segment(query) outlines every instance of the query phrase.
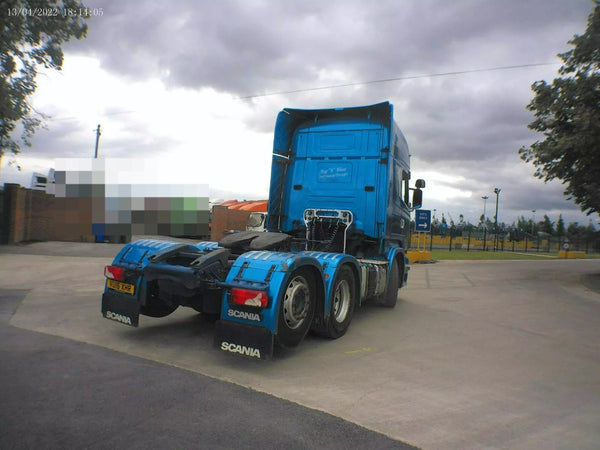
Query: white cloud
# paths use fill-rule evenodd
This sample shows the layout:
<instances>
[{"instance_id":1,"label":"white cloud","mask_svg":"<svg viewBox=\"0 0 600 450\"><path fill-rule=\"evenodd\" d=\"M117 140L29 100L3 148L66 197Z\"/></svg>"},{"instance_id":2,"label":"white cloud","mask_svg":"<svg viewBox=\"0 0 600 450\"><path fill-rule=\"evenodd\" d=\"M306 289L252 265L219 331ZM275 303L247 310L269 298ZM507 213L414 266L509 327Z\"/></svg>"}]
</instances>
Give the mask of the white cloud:
<instances>
[{"instance_id":1,"label":"white cloud","mask_svg":"<svg viewBox=\"0 0 600 450\"><path fill-rule=\"evenodd\" d=\"M25 173L44 168L42 163L51 164L52 159L31 158L30 154L51 153L53 157L93 157L95 141L95 124L101 124L99 151L101 157L139 158L140 162L154 159L154 164L163 169L163 175L176 182L208 184L216 189L240 193L248 197L267 197L273 135L249 129L244 122L253 113L248 105L226 93L220 93L212 89L167 88L158 78L134 82L121 78L102 69L95 58L68 55L61 73L47 72L41 78L33 101L36 110L52 116L48 121L48 131L40 130L34 142L36 146L16 158ZM13 178L14 170L4 170L3 181ZM48 139L55 141L54 148L46 152L45 143ZM31 175L20 174L19 180L28 184ZM165 165L165 158L172 163Z\"/></svg>"},{"instance_id":2,"label":"white cloud","mask_svg":"<svg viewBox=\"0 0 600 450\"><path fill-rule=\"evenodd\" d=\"M482 195L491 195L494 186L502 187L500 219L509 222L535 208L540 219L545 212L588 223L575 204L564 199L560 183L544 184L532 176L534 169L518 159L517 150L537 138L526 127L531 117L525 108L532 96L529 86L536 80L555 78L557 66L427 78L276 95L241 100L236 96L295 90L327 85L527 63L558 61L554 55L570 47L565 43L576 33L582 33L592 7L588 0L544 0L493 2L378 1L369 3L361 0L288 2L206 1L174 0L170 2L122 2L114 0L96 0L95 7L104 7L104 16L90 20L88 39L67 44L63 71L40 74L34 105L37 110L51 115L47 130L39 130L31 147L16 158L24 170L20 174L3 159L0 182L28 178L33 170L44 172L43 163L62 157L93 157L96 125L101 123L100 156L145 159L166 158L174 163L163 170L186 183L209 184L214 197L265 198L268 193L273 131L276 115L283 107L310 108L365 105L389 99L395 106L396 119L408 139L413 157L412 178L426 178L425 206L476 222L483 211Z\"/></svg>"}]
</instances>

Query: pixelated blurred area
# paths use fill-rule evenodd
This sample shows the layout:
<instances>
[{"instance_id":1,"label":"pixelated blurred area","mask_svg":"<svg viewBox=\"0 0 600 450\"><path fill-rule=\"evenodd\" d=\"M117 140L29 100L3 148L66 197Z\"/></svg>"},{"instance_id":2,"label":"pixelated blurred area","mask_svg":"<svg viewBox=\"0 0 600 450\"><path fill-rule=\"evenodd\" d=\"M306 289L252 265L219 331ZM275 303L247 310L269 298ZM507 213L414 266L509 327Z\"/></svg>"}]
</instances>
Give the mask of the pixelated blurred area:
<instances>
[{"instance_id":1,"label":"pixelated blurred area","mask_svg":"<svg viewBox=\"0 0 600 450\"><path fill-rule=\"evenodd\" d=\"M55 160L55 167L48 175L46 184L38 184L34 190L6 183L2 196L3 223L1 227L0 242L11 244L25 241L50 240L127 243L135 235L155 235L203 239L210 238L208 184L182 184L165 176L164 165L160 163L127 159L100 159L70 158Z\"/></svg>"}]
</instances>

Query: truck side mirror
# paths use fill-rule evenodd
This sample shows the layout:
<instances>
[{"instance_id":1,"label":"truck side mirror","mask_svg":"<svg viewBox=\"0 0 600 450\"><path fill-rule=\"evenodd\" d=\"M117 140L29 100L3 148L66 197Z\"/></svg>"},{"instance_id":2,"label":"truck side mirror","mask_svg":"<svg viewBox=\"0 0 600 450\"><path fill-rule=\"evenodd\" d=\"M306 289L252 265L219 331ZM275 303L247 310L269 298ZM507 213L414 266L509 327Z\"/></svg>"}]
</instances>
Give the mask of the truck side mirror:
<instances>
[{"instance_id":1,"label":"truck side mirror","mask_svg":"<svg viewBox=\"0 0 600 450\"><path fill-rule=\"evenodd\" d=\"M413 190L413 198L412 207L415 209L421 208L422 204L423 195L422 194L423 191L418 188Z\"/></svg>"},{"instance_id":2,"label":"truck side mirror","mask_svg":"<svg viewBox=\"0 0 600 450\"><path fill-rule=\"evenodd\" d=\"M418 189L422 189L425 188L426 184L425 180L421 179L417 179L415 183L415 187Z\"/></svg>"}]
</instances>

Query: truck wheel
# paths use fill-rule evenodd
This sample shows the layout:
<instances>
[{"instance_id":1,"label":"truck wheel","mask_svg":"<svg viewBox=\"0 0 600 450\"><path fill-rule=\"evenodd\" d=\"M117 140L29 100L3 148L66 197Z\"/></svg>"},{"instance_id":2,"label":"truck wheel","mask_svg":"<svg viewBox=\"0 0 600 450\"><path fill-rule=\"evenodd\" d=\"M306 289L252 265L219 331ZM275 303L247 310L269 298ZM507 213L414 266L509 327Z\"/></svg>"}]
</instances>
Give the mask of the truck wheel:
<instances>
[{"instance_id":1,"label":"truck wheel","mask_svg":"<svg viewBox=\"0 0 600 450\"><path fill-rule=\"evenodd\" d=\"M333 296L331 300L328 319L324 328L316 331L319 335L333 339L337 339L345 334L349 326L352 319L356 302L356 280L352 269L346 265L339 270L334 281Z\"/></svg>"},{"instance_id":2,"label":"truck wheel","mask_svg":"<svg viewBox=\"0 0 600 450\"><path fill-rule=\"evenodd\" d=\"M171 305L163 301L156 297L150 297L147 301L146 305L141 306L140 311L141 314L152 317L156 317L158 318L167 316L173 312L177 309L178 305Z\"/></svg>"},{"instance_id":3,"label":"truck wheel","mask_svg":"<svg viewBox=\"0 0 600 450\"><path fill-rule=\"evenodd\" d=\"M381 298L377 302L379 305L392 308L396 306L398 292L400 285L400 277L397 259L394 258L389 276L388 286L385 292Z\"/></svg>"},{"instance_id":4,"label":"truck wheel","mask_svg":"<svg viewBox=\"0 0 600 450\"><path fill-rule=\"evenodd\" d=\"M283 347L295 347L302 341L309 329L314 316L316 295L314 277L310 270L303 268L293 273L284 291L279 311L278 324L278 329L276 337L277 343Z\"/></svg>"}]
</instances>

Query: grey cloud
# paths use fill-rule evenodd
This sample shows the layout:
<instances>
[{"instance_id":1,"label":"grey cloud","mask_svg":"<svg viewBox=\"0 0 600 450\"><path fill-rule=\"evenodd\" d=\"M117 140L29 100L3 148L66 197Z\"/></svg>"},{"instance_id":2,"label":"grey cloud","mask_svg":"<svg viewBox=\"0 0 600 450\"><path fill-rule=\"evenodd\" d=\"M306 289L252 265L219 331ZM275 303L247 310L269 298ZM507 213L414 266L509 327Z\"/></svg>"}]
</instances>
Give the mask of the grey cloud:
<instances>
[{"instance_id":1,"label":"grey cloud","mask_svg":"<svg viewBox=\"0 0 600 450\"><path fill-rule=\"evenodd\" d=\"M519 0L501 1L457 0L449 2L434 0L414 1L380 0L371 3L360 0L253 1L245 0L191 0L122 2L115 0L89 0L90 7L104 7L104 16L90 20L88 39L67 44L65 51L95 55L106 70L134 79L159 77L170 87L211 88L238 96L286 91L346 83L512 65L558 61L555 55L568 49L567 41L575 34L583 32L592 4L589 0ZM250 129L271 133L277 112L286 106L313 108L367 104L389 99L396 105L396 119L408 138L412 152L419 160L419 167L462 175L468 180L460 188L474 190L495 184L505 186L503 198L516 211L527 208L529 198L551 208L577 207L564 201L562 186L548 186L532 177L533 170L518 159L517 150L539 138L526 128L532 117L525 108L532 96L530 85L549 70L523 69L390 82L256 98L243 101L250 111L243 121ZM456 205L477 213L480 201L476 198ZM153 143L138 143L136 151L148 151ZM56 147L70 145L65 136ZM73 140L79 142L92 139L86 135ZM134 144L124 139L122 147Z\"/></svg>"},{"instance_id":2,"label":"grey cloud","mask_svg":"<svg viewBox=\"0 0 600 450\"><path fill-rule=\"evenodd\" d=\"M131 76L162 76L166 82L177 86L196 87L209 86L239 95L315 86L321 70L341 70L354 81L383 78L422 71L434 71L451 66L459 69L478 63L512 64L516 60L545 59L558 52L539 39L539 30L551 30L545 37L573 22L582 23L590 7L588 0L565 1L491 2L469 1L447 2L429 1L419 2L379 1L375 4L361 1L275 1L265 2L239 1L169 1L121 2L106 0L95 2L94 7L103 5L104 15L91 21L88 39L69 45L75 51L94 51L106 68ZM569 35L555 43L562 46ZM495 53L502 57L495 61Z\"/></svg>"}]
</instances>

